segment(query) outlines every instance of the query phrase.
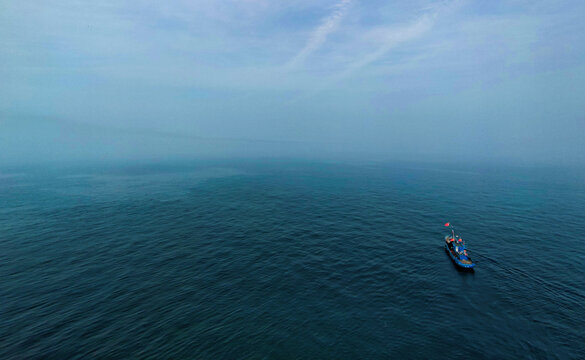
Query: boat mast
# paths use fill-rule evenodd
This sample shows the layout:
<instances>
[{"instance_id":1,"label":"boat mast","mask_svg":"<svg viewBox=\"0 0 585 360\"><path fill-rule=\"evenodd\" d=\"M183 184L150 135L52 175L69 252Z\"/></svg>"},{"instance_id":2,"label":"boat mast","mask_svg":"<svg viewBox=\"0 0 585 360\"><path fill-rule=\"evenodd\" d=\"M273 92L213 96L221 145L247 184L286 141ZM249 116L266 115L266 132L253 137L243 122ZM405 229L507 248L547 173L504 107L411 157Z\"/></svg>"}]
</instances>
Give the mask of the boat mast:
<instances>
[{"instance_id":1,"label":"boat mast","mask_svg":"<svg viewBox=\"0 0 585 360\"><path fill-rule=\"evenodd\" d=\"M452 231L452 239L455 240L454 228L453 227L450 223L451 222L447 222L445 225L445 226L450 228Z\"/></svg>"}]
</instances>

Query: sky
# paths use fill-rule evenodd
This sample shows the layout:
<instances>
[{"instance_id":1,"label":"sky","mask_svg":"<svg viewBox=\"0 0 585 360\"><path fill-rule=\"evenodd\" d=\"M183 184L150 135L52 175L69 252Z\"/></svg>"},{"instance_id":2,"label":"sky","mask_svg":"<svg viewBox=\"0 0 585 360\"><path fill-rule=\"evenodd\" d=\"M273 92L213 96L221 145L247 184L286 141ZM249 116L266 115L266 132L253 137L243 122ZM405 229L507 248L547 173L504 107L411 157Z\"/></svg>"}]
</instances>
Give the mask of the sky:
<instances>
[{"instance_id":1,"label":"sky","mask_svg":"<svg viewBox=\"0 0 585 360\"><path fill-rule=\"evenodd\" d=\"M473 1L469 0L361 0L268 0L160 1L0 0L0 163L10 163L98 159L153 159L250 156L323 157L433 161L500 161L527 164L585 164L585 1L550 0Z\"/></svg>"}]
</instances>

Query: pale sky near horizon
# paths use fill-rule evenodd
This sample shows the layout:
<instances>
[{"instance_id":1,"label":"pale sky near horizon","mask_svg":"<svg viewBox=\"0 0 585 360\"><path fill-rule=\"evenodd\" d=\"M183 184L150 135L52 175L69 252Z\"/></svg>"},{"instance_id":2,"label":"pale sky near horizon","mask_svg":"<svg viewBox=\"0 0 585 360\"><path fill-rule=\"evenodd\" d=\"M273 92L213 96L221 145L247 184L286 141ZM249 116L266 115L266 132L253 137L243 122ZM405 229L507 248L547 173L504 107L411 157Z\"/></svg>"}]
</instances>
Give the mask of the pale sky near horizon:
<instances>
[{"instance_id":1,"label":"pale sky near horizon","mask_svg":"<svg viewBox=\"0 0 585 360\"><path fill-rule=\"evenodd\" d=\"M466 0L416 0L384 1L331 0L103 1L56 0L22 1L0 0L0 162L102 158L240 155L250 150L249 156L313 156L328 155L426 160L486 160L531 163L585 164L585 2L545 0L476 1ZM240 139L242 143L226 145L229 139ZM262 146L249 146L258 139ZM194 146L200 139L207 144Z\"/></svg>"}]
</instances>

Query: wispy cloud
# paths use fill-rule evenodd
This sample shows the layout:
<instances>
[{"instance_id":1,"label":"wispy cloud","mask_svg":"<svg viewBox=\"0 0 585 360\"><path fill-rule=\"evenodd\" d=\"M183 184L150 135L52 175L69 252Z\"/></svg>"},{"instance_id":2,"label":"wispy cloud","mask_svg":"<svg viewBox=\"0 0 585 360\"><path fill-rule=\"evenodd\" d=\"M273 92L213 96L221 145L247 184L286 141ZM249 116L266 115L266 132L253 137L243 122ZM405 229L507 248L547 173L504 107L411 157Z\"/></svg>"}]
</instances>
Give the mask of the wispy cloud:
<instances>
[{"instance_id":1,"label":"wispy cloud","mask_svg":"<svg viewBox=\"0 0 585 360\"><path fill-rule=\"evenodd\" d=\"M459 0L453 0L431 5L423 9L425 13L409 24L399 27L388 27L378 32L378 48L366 54L348 66L337 78L344 78L371 64L387 55L393 49L402 44L416 39L423 36L431 30L439 18L453 11L462 6L463 1Z\"/></svg>"},{"instance_id":2,"label":"wispy cloud","mask_svg":"<svg viewBox=\"0 0 585 360\"><path fill-rule=\"evenodd\" d=\"M413 40L430 30L433 24L432 16L425 15L408 25L401 27L387 29L380 39L380 44L378 48L372 52L368 53L348 66L337 78L343 78L349 76L357 71L378 60L384 56L394 48L399 45L408 41Z\"/></svg>"},{"instance_id":3,"label":"wispy cloud","mask_svg":"<svg viewBox=\"0 0 585 360\"><path fill-rule=\"evenodd\" d=\"M379 43L378 48L370 52L363 54L351 63L342 71L336 74L312 90L294 99L288 103L295 103L300 100L311 97L316 94L321 92L335 85L341 81L351 76L355 73L387 55L393 49L402 44L420 37L431 29L433 24L433 16L429 15L424 15L412 23L405 26L386 29L379 34Z\"/></svg>"},{"instance_id":4,"label":"wispy cloud","mask_svg":"<svg viewBox=\"0 0 585 360\"><path fill-rule=\"evenodd\" d=\"M329 35L337 29L341 21L347 12L352 0L343 0L337 4L336 3L335 9L328 17L324 18L320 26L314 30L304 48L298 53L286 64L285 68L292 68L301 64L306 58L320 47L326 40Z\"/></svg>"},{"instance_id":5,"label":"wispy cloud","mask_svg":"<svg viewBox=\"0 0 585 360\"><path fill-rule=\"evenodd\" d=\"M388 26L384 28L377 29L373 32L374 36L369 35L369 42L375 44L369 52L362 47L362 51L357 54L354 59L341 71L327 79L315 88L292 100L289 104L308 98L327 89L337 85L341 81L350 77L362 69L367 67L385 57L394 49L401 45L422 37L430 31L441 16L454 9L460 6L461 2L457 0L443 3L443 4L425 8L425 13L410 23L400 26ZM421 58L420 53L414 58Z\"/></svg>"}]
</instances>

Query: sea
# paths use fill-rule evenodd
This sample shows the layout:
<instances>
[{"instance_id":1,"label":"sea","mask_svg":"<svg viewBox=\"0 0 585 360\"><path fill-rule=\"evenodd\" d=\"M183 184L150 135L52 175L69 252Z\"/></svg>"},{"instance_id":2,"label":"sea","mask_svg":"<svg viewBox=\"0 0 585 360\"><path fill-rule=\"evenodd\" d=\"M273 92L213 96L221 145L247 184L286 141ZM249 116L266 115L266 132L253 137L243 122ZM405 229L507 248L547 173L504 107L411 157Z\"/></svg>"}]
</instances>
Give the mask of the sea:
<instances>
[{"instance_id":1,"label":"sea","mask_svg":"<svg viewBox=\"0 0 585 360\"><path fill-rule=\"evenodd\" d=\"M0 359L585 359L585 173L571 168L518 165L479 165L390 162L357 162L262 159L167 162L118 162L110 164L0 167ZM474 272L460 271L444 250L445 222L450 222L467 244L477 268Z\"/></svg>"}]
</instances>

